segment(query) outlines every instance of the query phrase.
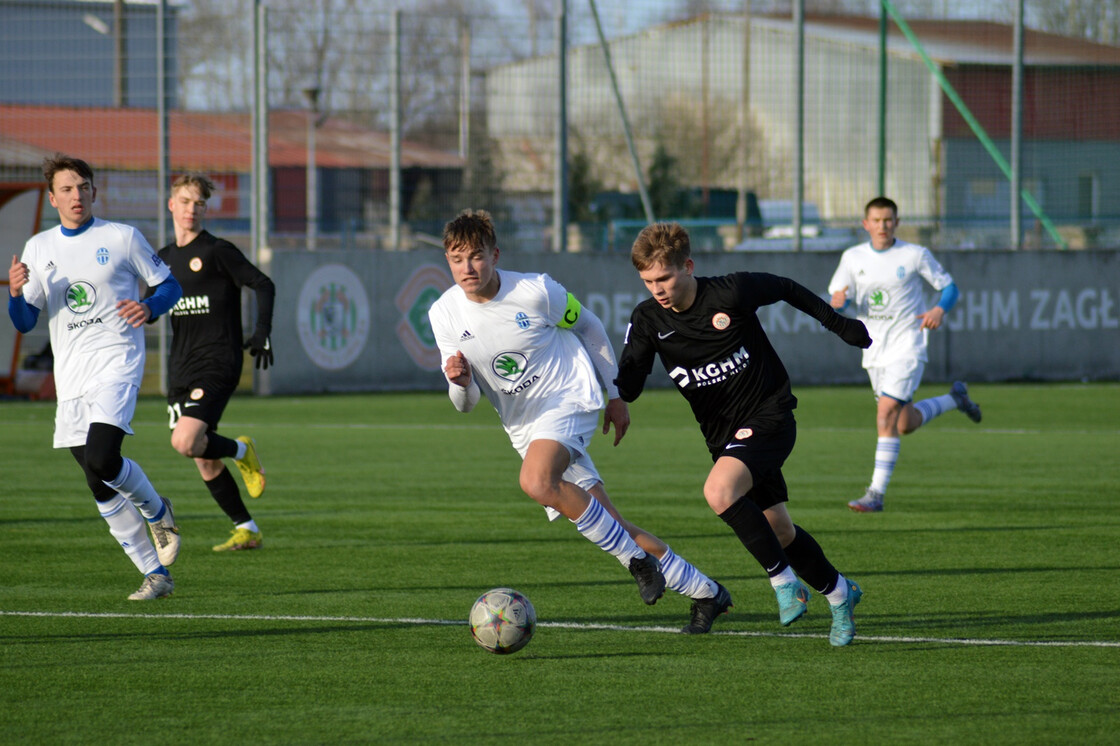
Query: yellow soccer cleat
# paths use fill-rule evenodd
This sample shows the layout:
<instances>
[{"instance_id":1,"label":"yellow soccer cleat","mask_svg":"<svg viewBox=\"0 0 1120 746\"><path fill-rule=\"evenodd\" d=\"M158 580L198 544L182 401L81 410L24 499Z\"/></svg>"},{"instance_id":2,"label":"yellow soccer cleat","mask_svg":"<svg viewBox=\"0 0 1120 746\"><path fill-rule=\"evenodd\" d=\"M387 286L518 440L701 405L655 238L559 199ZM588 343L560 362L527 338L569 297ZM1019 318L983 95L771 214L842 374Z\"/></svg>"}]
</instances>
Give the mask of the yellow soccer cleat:
<instances>
[{"instance_id":1,"label":"yellow soccer cleat","mask_svg":"<svg viewBox=\"0 0 1120 746\"><path fill-rule=\"evenodd\" d=\"M263 542L262 532L254 532L246 528L235 528L231 533L231 537L223 543L213 547L213 551L217 552L247 550L259 548Z\"/></svg>"},{"instance_id":2,"label":"yellow soccer cleat","mask_svg":"<svg viewBox=\"0 0 1120 746\"><path fill-rule=\"evenodd\" d=\"M240 436L236 439L246 445L246 450L244 458L234 460L241 473L247 490L251 498L257 498L261 496L265 487L265 472L256 453L255 441L250 436Z\"/></svg>"}]
</instances>

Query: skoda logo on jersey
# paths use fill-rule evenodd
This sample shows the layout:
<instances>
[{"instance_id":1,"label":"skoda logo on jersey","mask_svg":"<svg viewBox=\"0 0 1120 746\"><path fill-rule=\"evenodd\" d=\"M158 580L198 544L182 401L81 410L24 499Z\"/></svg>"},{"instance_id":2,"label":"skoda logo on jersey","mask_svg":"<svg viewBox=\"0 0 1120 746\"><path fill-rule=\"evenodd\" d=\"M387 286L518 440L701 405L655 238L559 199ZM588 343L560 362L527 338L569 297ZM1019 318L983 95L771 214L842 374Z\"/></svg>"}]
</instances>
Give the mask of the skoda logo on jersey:
<instances>
[{"instance_id":1,"label":"skoda logo on jersey","mask_svg":"<svg viewBox=\"0 0 1120 746\"><path fill-rule=\"evenodd\" d=\"M525 330L530 327L530 320L528 316L523 312L518 312L515 317L515 321L520 329Z\"/></svg>"},{"instance_id":2,"label":"skoda logo on jersey","mask_svg":"<svg viewBox=\"0 0 1120 746\"><path fill-rule=\"evenodd\" d=\"M524 375L527 365L527 357L520 352L508 351L500 353L494 357L491 363L492 370L499 376L508 381L513 382L517 381Z\"/></svg>"},{"instance_id":3,"label":"skoda logo on jersey","mask_svg":"<svg viewBox=\"0 0 1120 746\"><path fill-rule=\"evenodd\" d=\"M107 248L102 247L97 250L96 255L96 260L98 264L104 266L109 262L109 252Z\"/></svg>"},{"instance_id":4,"label":"skoda logo on jersey","mask_svg":"<svg viewBox=\"0 0 1120 746\"><path fill-rule=\"evenodd\" d=\"M78 281L71 284L66 291L66 304L70 311L75 314L83 314L89 311L92 307L96 299L96 292L93 285L84 281Z\"/></svg>"},{"instance_id":5,"label":"skoda logo on jersey","mask_svg":"<svg viewBox=\"0 0 1120 746\"><path fill-rule=\"evenodd\" d=\"M890 297L888 291L882 288L878 288L871 291L868 295L868 304L871 311L882 311L889 305Z\"/></svg>"}]
</instances>

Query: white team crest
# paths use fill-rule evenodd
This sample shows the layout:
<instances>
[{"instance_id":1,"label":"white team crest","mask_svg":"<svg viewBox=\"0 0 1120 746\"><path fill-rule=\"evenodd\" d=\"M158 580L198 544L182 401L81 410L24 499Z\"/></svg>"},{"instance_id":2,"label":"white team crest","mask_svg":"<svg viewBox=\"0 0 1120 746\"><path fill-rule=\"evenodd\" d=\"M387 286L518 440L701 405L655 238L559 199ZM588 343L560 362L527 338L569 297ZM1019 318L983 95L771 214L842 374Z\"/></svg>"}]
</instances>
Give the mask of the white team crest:
<instances>
[{"instance_id":1,"label":"white team crest","mask_svg":"<svg viewBox=\"0 0 1120 746\"><path fill-rule=\"evenodd\" d=\"M721 331L727 329L731 322L730 317L725 313L721 312L716 314L712 318L712 324L714 328Z\"/></svg>"},{"instance_id":2,"label":"white team crest","mask_svg":"<svg viewBox=\"0 0 1120 746\"><path fill-rule=\"evenodd\" d=\"M741 440L750 438L753 434L753 429L749 428L740 428L735 434L735 439Z\"/></svg>"},{"instance_id":3,"label":"white team crest","mask_svg":"<svg viewBox=\"0 0 1120 746\"><path fill-rule=\"evenodd\" d=\"M197 272L201 271L203 265L201 259L198 257L193 257L189 262L189 267L193 272Z\"/></svg>"}]
</instances>

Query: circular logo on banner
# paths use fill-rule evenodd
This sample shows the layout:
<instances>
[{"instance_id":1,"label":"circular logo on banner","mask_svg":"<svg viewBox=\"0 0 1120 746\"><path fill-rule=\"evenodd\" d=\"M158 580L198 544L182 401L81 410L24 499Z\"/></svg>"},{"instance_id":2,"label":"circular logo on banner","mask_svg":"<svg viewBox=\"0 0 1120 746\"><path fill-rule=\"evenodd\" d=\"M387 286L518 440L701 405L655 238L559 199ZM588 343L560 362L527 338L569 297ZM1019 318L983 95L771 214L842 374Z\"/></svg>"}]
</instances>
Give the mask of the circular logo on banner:
<instances>
[{"instance_id":1,"label":"circular logo on banner","mask_svg":"<svg viewBox=\"0 0 1120 746\"><path fill-rule=\"evenodd\" d=\"M353 271L343 265L329 264L320 267L310 274L303 284L297 306L297 325L300 341L309 358L319 367L330 370L342 369L351 364L360 354L367 340L370 324L370 307L368 297L360 279Z\"/></svg>"},{"instance_id":2,"label":"circular logo on banner","mask_svg":"<svg viewBox=\"0 0 1120 746\"><path fill-rule=\"evenodd\" d=\"M396 327L397 337L417 366L425 370L433 371L442 370L442 360L428 316L429 309L445 290L455 284L444 266L426 264L416 268L405 281L395 298L395 303L402 316Z\"/></svg>"}]
</instances>

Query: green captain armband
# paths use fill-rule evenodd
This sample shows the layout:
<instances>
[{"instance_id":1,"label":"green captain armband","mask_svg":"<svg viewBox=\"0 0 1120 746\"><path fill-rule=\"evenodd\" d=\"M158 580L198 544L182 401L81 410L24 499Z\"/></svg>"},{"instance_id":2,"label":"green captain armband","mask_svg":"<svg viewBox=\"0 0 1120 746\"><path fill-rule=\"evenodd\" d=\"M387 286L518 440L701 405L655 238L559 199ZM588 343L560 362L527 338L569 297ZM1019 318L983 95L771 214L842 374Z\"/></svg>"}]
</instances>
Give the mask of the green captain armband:
<instances>
[{"instance_id":1,"label":"green captain armband","mask_svg":"<svg viewBox=\"0 0 1120 746\"><path fill-rule=\"evenodd\" d=\"M563 316L557 326L560 328L570 328L576 324L579 320L582 308L580 303L570 291L567 295L567 302Z\"/></svg>"}]
</instances>

